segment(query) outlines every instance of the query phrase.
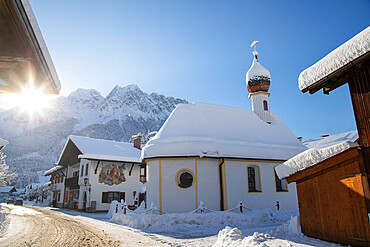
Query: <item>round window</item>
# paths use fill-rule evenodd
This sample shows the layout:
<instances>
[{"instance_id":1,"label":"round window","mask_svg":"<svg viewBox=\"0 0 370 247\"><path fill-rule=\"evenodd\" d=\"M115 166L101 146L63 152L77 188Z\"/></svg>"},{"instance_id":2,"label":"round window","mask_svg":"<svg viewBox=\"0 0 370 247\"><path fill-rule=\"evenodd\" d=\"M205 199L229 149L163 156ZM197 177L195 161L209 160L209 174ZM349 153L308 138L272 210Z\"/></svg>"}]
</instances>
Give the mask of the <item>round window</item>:
<instances>
[{"instance_id":1,"label":"round window","mask_svg":"<svg viewBox=\"0 0 370 247\"><path fill-rule=\"evenodd\" d=\"M182 188L188 188L192 186L193 182L193 176L190 171L184 170L178 174L177 183L178 181L178 186Z\"/></svg>"}]
</instances>

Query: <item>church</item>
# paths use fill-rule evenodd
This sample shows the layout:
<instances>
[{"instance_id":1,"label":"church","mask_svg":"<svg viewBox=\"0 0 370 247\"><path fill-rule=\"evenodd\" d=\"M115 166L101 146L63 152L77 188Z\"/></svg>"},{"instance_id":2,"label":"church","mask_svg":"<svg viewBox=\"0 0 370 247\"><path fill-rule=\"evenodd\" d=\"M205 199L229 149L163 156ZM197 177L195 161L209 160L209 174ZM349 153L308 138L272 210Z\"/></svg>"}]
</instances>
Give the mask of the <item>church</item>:
<instances>
[{"instance_id":1,"label":"church","mask_svg":"<svg viewBox=\"0 0 370 247\"><path fill-rule=\"evenodd\" d=\"M223 211L235 207L241 200L246 207L255 209L272 208L278 201L282 209L293 209L298 207L295 184L287 184L285 180L279 180L273 168L306 149L303 145L277 115L270 113L269 96L270 72L259 63L256 48L253 52L253 63L246 75L246 82L252 104L252 110L204 103L180 104L176 107L157 134L146 144L141 153L141 158L147 165L147 205L154 204L161 211L168 213L174 212L179 213L192 211L199 207L200 201L209 209Z\"/></svg>"}]
</instances>

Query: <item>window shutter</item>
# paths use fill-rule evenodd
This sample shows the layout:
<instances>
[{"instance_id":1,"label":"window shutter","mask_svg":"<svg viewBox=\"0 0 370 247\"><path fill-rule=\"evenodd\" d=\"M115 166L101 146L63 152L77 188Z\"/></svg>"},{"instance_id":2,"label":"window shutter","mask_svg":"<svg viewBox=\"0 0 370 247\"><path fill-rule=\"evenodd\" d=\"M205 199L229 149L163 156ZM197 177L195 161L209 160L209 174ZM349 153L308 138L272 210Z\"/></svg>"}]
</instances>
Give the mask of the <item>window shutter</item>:
<instances>
[{"instance_id":1,"label":"window shutter","mask_svg":"<svg viewBox=\"0 0 370 247\"><path fill-rule=\"evenodd\" d=\"M102 203L107 203L108 201L108 192L103 192L102 195Z\"/></svg>"},{"instance_id":2,"label":"window shutter","mask_svg":"<svg viewBox=\"0 0 370 247\"><path fill-rule=\"evenodd\" d=\"M119 192L119 200L120 202L122 198L125 202L125 192Z\"/></svg>"}]
</instances>

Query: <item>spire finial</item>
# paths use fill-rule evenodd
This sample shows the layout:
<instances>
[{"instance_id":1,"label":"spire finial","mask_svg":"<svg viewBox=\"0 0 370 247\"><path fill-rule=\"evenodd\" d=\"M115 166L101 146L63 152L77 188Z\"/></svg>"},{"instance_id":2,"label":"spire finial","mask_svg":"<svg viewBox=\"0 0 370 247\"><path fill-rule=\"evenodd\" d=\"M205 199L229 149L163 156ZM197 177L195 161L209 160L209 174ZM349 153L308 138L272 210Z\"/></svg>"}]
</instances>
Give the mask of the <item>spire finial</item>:
<instances>
[{"instance_id":1,"label":"spire finial","mask_svg":"<svg viewBox=\"0 0 370 247\"><path fill-rule=\"evenodd\" d=\"M258 55L258 53L256 49L256 45L260 42L258 40L254 40L250 46L250 47L254 47L254 49L253 54L256 59L257 59Z\"/></svg>"}]
</instances>

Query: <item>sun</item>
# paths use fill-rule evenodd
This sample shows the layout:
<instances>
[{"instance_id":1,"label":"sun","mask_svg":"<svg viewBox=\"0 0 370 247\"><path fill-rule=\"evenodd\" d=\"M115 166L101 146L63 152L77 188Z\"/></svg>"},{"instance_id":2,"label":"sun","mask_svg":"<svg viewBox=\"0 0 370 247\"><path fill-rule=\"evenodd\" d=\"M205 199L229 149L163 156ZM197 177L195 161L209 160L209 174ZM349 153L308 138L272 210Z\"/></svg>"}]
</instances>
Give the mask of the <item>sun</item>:
<instances>
[{"instance_id":1,"label":"sun","mask_svg":"<svg viewBox=\"0 0 370 247\"><path fill-rule=\"evenodd\" d=\"M24 88L19 96L19 100L18 104L22 110L29 113L29 114L33 114L36 112L41 112L42 108L48 107L47 106L50 100L50 97L44 93L42 89L37 89L32 87L30 88Z\"/></svg>"},{"instance_id":2,"label":"sun","mask_svg":"<svg viewBox=\"0 0 370 247\"><path fill-rule=\"evenodd\" d=\"M36 113L42 114L42 109L48 107L50 100L54 99L57 96L55 95L46 94L42 88L37 88L30 86L32 87L27 87L23 88L19 94L13 94L1 95L1 101L2 105L9 109L15 107L19 107L20 111L28 114L32 116Z\"/></svg>"}]
</instances>

